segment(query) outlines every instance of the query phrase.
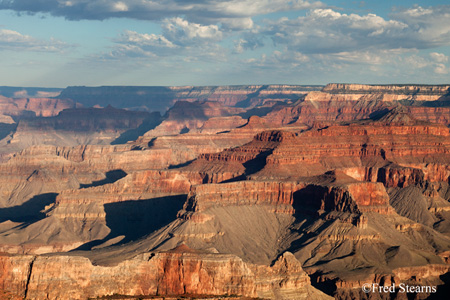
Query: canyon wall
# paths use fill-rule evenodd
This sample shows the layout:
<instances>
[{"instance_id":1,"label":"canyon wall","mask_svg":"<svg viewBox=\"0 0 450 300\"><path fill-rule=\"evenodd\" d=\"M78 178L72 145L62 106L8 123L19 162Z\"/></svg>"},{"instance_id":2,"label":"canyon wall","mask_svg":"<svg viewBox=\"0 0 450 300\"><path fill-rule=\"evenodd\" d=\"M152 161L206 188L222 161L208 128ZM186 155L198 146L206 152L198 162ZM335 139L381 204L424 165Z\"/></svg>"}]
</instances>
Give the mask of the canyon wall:
<instances>
[{"instance_id":1,"label":"canyon wall","mask_svg":"<svg viewBox=\"0 0 450 300\"><path fill-rule=\"evenodd\" d=\"M132 296L170 296L185 295L228 296L237 295L246 297L272 299L288 299L293 296L297 299L331 299L331 298L312 287L308 276L302 269L300 264L291 253L284 253L272 267L249 264L234 255L200 253L185 246L180 246L169 252L150 253L138 255L134 258L123 262L115 266L95 266L86 258L74 256L0 256L0 267L3 274L0 278L0 287L25 298L40 299L53 299L64 298L70 295L70 299L83 299L101 296L115 295ZM117 274L112 278L109 274Z\"/></svg>"},{"instance_id":2,"label":"canyon wall","mask_svg":"<svg viewBox=\"0 0 450 300\"><path fill-rule=\"evenodd\" d=\"M333 84L324 88L280 85L262 86L140 88L134 87L67 88L59 98L106 106L110 97L116 106L138 111L125 111L109 107L65 110L53 117L20 119L16 139L25 131L37 136L35 145L4 156L0 168L0 252L0 266L0 289L21 298L58 299L70 292L74 299L119 295L134 297L146 296L175 297L244 297L270 299L327 299L312 284L338 299L364 297L360 286L366 282L383 283L421 281L443 286L447 277L450 246L450 172L449 109L446 105L449 86L378 86ZM51 139L55 132L102 130L97 139L90 136L77 146L43 145L42 139ZM108 131L123 137L114 145L92 145L105 138ZM40 114L55 114L60 100L54 99L55 112L30 102L27 107ZM164 116L139 111L165 110L177 102ZM15 116L4 115L5 122L15 122Z\"/></svg>"}]
</instances>

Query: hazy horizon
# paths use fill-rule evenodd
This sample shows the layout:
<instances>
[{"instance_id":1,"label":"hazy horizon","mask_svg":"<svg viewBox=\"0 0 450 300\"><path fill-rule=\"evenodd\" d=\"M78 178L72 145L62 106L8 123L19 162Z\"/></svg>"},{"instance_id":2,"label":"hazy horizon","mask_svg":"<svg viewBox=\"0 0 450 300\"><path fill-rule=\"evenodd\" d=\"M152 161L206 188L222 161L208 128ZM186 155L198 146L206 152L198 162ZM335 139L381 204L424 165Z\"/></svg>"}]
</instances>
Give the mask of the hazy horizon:
<instances>
[{"instance_id":1,"label":"hazy horizon","mask_svg":"<svg viewBox=\"0 0 450 300\"><path fill-rule=\"evenodd\" d=\"M360 85L387 86L445 86L450 85L450 83L442 83L438 84L430 83L425 84L416 82L417 83L369 83L347 82L331 82L324 84L295 84L273 83L263 83L241 84L219 85L158 85L123 85L119 84L113 85L99 85L95 86L83 85L70 85L62 87L52 86L20 86L0 85L0 88L4 87L9 88L39 89L60 89L62 90L71 87L84 87L89 88L112 87L211 87L234 86L257 86L261 85L266 86L276 85L299 86L321 86L323 87L329 84L350 84Z\"/></svg>"}]
</instances>

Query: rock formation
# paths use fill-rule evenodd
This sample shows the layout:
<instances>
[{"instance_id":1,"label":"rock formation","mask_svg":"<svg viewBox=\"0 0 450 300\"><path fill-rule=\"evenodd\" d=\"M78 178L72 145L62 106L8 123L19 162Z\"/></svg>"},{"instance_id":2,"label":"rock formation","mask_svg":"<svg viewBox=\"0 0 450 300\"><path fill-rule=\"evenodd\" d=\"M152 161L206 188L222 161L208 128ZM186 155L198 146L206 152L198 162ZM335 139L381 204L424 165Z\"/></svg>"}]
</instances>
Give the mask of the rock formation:
<instances>
[{"instance_id":1,"label":"rock formation","mask_svg":"<svg viewBox=\"0 0 450 300\"><path fill-rule=\"evenodd\" d=\"M425 285L437 286L436 297L444 295L448 284L450 253L450 144L448 86L382 86L330 84L322 89L288 86L141 88L137 87L67 88L60 98L106 106L108 97L136 96L127 103L140 110L175 105L164 115L108 108L70 109L51 117L21 118L10 144L28 130L38 144L14 152L5 143L0 170L0 296L33 299L63 299L68 292L73 299L104 297L181 297L193 299L324 299L348 299L387 298L386 294L367 295L360 289L364 283ZM114 133L115 139L101 144L92 134L80 144L46 143L46 139L62 134L64 140L77 131ZM15 126L15 115L3 112L5 122ZM425 292L416 296L424 298L433 294ZM395 300L407 296L397 292Z\"/></svg>"},{"instance_id":2,"label":"rock formation","mask_svg":"<svg viewBox=\"0 0 450 300\"><path fill-rule=\"evenodd\" d=\"M0 151L4 153L18 151L30 146L37 145L72 146L78 145L93 144L106 144L115 143L119 141L125 142L136 139L138 136L153 128L160 123L162 117L157 113L153 113L129 111L108 107L103 109L97 108L82 108L66 109L61 111L55 116L22 118L18 120L17 125L11 129L10 135L4 138L6 144Z\"/></svg>"},{"instance_id":3,"label":"rock formation","mask_svg":"<svg viewBox=\"0 0 450 300\"><path fill-rule=\"evenodd\" d=\"M40 299L51 299L64 298L69 294L71 299L86 299L92 297L114 295L198 295L226 296L237 295L248 297L258 297L284 299L332 299L330 297L312 287L308 276L302 269L300 264L291 253L286 252L270 267L250 264L233 255L209 253L204 253L190 249L183 244L172 251L142 254L115 266L95 266L86 258L71 256L30 256L16 257L6 256L0 257L3 274L7 274L2 279L0 288L7 288L14 293L25 298ZM111 279L107 274L118 274Z\"/></svg>"}]
</instances>

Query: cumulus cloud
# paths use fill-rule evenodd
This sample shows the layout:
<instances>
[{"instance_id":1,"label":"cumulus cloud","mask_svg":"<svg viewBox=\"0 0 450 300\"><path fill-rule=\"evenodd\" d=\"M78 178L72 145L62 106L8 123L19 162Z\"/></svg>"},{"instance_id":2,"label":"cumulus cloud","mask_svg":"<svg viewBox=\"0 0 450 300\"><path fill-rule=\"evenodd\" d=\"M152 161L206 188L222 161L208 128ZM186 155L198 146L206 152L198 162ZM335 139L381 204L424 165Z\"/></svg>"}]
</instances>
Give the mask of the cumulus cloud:
<instances>
[{"instance_id":1,"label":"cumulus cloud","mask_svg":"<svg viewBox=\"0 0 450 300\"><path fill-rule=\"evenodd\" d=\"M142 34L132 31L126 30L119 38L114 41L124 44L132 44L144 46L151 48L175 48L176 46L170 41L165 37L161 35L151 34Z\"/></svg>"},{"instance_id":2,"label":"cumulus cloud","mask_svg":"<svg viewBox=\"0 0 450 300\"><path fill-rule=\"evenodd\" d=\"M430 53L430 58L431 56L432 60L438 63L445 63L449 61L449 57L442 53L441 53L434 52Z\"/></svg>"},{"instance_id":3,"label":"cumulus cloud","mask_svg":"<svg viewBox=\"0 0 450 300\"><path fill-rule=\"evenodd\" d=\"M450 16L450 5L445 5L441 6L424 8L416 5L414 7L397 11L390 16L408 24L408 29L407 36L410 42L408 46L420 49L425 49L450 44L450 24L449 20Z\"/></svg>"},{"instance_id":4,"label":"cumulus cloud","mask_svg":"<svg viewBox=\"0 0 450 300\"><path fill-rule=\"evenodd\" d=\"M252 16L280 11L307 9L324 6L320 1L291 0L200 0L126 0L116 1L92 0L0 0L0 9L10 9L18 12L37 13L49 13L56 16L62 16L71 20L94 19L101 20L116 17L123 17L146 20L159 20L172 17L182 16L191 21L200 22L200 20L212 22L221 18L228 19L247 18Z\"/></svg>"},{"instance_id":5,"label":"cumulus cloud","mask_svg":"<svg viewBox=\"0 0 450 300\"><path fill-rule=\"evenodd\" d=\"M449 74L450 72L450 67L447 67L446 63L450 62L449 61L449 57L442 53L433 52L429 54L434 65L434 73L442 75Z\"/></svg>"},{"instance_id":6,"label":"cumulus cloud","mask_svg":"<svg viewBox=\"0 0 450 300\"><path fill-rule=\"evenodd\" d=\"M0 50L26 51L49 52L60 52L72 46L60 41L55 39L51 39L47 41L34 38L28 35L25 35L13 30L5 29L0 29Z\"/></svg>"},{"instance_id":7,"label":"cumulus cloud","mask_svg":"<svg viewBox=\"0 0 450 300\"><path fill-rule=\"evenodd\" d=\"M444 74L449 74L450 72L450 68L446 67L446 65L442 64L437 64L435 68L434 67L434 72L437 74L446 75Z\"/></svg>"},{"instance_id":8,"label":"cumulus cloud","mask_svg":"<svg viewBox=\"0 0 450 300\"><path fill-rule=\"evenodd\" d=\"M222 39L223 35L218 26L216 25L203 25L189 22L181 18L178 17L164 20L162 28L163 28L163 33L167 38L175 43L184 45L201 44L208 42L220 41Z\"/></svg>"},{"instance_id":9,"label":"cumulus cloud","mask_svg":"<svg viewBox=\"0 0 450 300\"><path fill-rule=\"evenodd\" d=\"M233 31L236 30L248 30L253 28L254 27L254 23L251 17L244 17L242 18L223 18L219 20L222 25L222 28Z\"/></svg>"},{"instance_id":10,"label":"cumulus cloud","mask_svg":"<svg viewBox=\"0 0 450 300\"><path fill-rule=\"evenodd\" d=\"M112 51L102 56L104 58L115 58L132 57L136 58L163 57L184 55L186 60L189 56L199 56L203 55L210 56L214 53L213 49L217 50L219 46L215 44L223 38L223 34L217 25L205 25L189 22L181 18L177 17L163 20L162 25L162 34L149 34L126 30L117 38L113 40L115 44Z\"/></svg>"},{"instance_id":11,"label":"cumulus cloud","mask_svg":"<svg viewBox=\"0 0 450 300\"><path fill-rule=\"evenodd\" d=\"M305 16L293 20L285 18L275 21L270 22L263 34L270 35L275 44L283 44L294 50L299 50L306 53L337 53L375 46L379 48L401 48L401 38L408 25L402 22L394 20L385 20L377 15L371 14L363 16L355 14L343 14L330 9L315 9Z\"/></svg>"},{"instance_id":12,"label":"cumulus cloud","mask_svg":"<svg viewBox=\"0 0 450 300\"><path fill-rule=\"evenodd\" d=\"M123 31L117 38L113 40L114 44L111 48L111 51L99 55L95 55L91 58L94 60L103 60L131 58L155 58L170 55L177 47L163 36L154 34L144 34L128 30Z\"/></svg>"},{"instance_id":13,"label":"cumulus cloud","mask_svg":"<svg viewBox=\"0 0 450 300\"><path fill-rule=\"evenodd\" d=\"M174 44L162 35L150 34L143 34L133 31L125 30L118 38L114 39L115 45L112 51L102 55L103 58L117 58L130 57L135 58L164 56L172 54L178 46Z\"/></svg>"},{"instance_id":14,"label":"cumulus cloud","mask_svg":"<svg viewBox=\"0 0 450 300\"><path fill-rule=\"evenodd\" d=\"M425 8L417 6L393 13L390 19L386 19L374 14L359 15L342 13L329 8L323 9L312 9L306 16L302 16L295 19L284 18L274 21L268 21L258 34L271 38L275 46L286 46L289 50L302 52L307 54L352 52L356 50L361 50L430 49L439 46L450 45L450 5L446 6Z\"/></svg>"}]
</instances>

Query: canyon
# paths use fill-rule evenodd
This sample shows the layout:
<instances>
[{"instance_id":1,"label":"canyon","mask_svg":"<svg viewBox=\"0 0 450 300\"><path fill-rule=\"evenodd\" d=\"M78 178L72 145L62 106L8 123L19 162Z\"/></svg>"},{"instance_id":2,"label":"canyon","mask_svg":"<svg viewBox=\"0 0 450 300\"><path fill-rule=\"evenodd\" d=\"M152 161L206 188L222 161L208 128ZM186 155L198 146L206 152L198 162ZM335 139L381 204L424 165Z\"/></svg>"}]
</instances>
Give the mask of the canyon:
<instances>
[{"instance_id":1,"label":"canyon","mask_svg":"<svg viewBox=\"0 0 450 300\"><path fill-rule=\"evenodd\" d=\"M438 299L448 292L450 267L450 86L329 84L323 87L279 85L200 87L72 87L61 90L1 89L0 192L0 299L66 299L119 298L178 299L373 299L407 299ZM414 294L366 294L361 288L366 283L389 285L435 286L437 291Z\"/></svg>"}]
</instances>

